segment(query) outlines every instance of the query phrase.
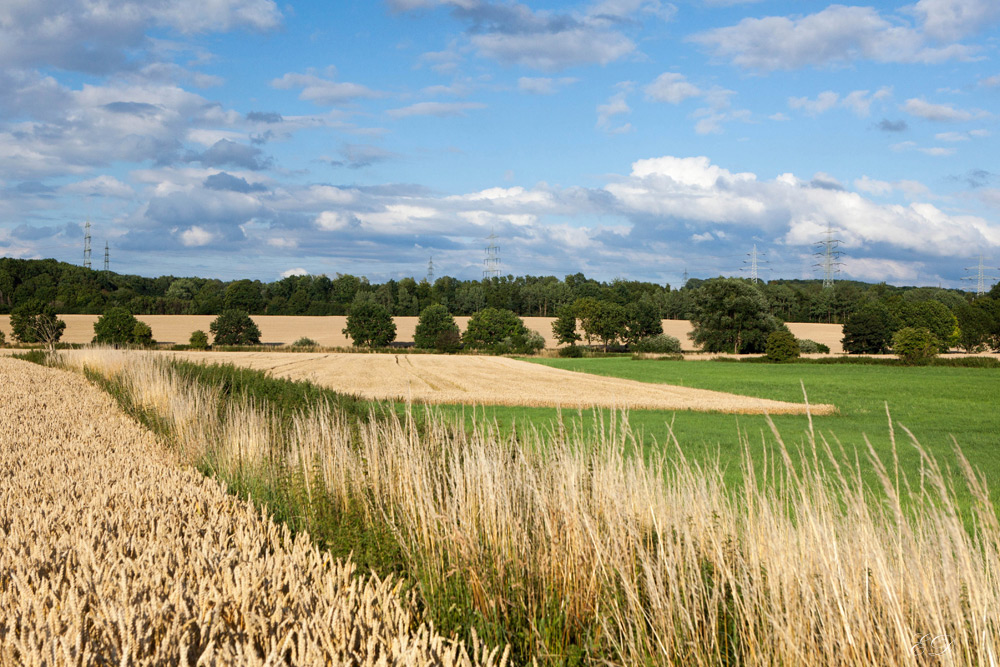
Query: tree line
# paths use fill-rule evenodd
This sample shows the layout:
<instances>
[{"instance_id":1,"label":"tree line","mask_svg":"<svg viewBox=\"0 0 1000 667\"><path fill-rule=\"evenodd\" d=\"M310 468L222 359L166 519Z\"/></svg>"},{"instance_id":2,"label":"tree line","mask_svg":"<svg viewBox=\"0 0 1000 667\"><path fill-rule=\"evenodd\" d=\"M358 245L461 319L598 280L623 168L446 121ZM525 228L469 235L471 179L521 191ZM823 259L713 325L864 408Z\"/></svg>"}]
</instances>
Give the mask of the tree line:
<instances>
[{"instance_id":1,"label":"tree line","mask_svg":"<svg viewBox=\"0 0 1000 667\"><path fill-rule=\"evenodd\" d=\"M522 317L555 317L559 310L585 299L626 307L639 302L663 319L692 319L697 314L699 289L705 281L693 278L679 288L649 282L625 280L598 281L577 273L560 278L553 276L508 276L479 280L460 280L446 275L431 282L409 278L372 284L366 277L347 274L291 276L271 283L247 279L231 281L193 277L158 276L154 278L89 269L53 260L25 260L0 257L0 314L10 314L17 306L35 300L51 306L61 314L100 314L112 307L121 307L133 314L219 315L226 310L241 310L253 315L347 315L357 301L374 301L394 316L417 316L430 305L442 305L453 315L471 315L486 308L508 310ZM958 290L841 281L826 290L818 280L774 280L756 285L770 314L783 321L845 323L850 316L874 300L888 303L938 301L953 311L972 301L972 295Z\"/></svg>"}]
</instances>

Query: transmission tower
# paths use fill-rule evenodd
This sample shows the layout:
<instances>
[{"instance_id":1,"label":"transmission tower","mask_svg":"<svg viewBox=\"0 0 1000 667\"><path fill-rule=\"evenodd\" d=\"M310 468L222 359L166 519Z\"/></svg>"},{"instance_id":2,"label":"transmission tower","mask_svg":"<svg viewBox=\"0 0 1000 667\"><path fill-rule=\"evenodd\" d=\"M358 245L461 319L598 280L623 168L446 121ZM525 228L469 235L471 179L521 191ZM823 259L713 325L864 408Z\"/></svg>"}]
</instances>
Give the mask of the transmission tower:
<instances>
[{"instance_id":1,"label":"transmission tower","mask_svg":"<svg viewBox=\"0 0 1000 667\"><path fill-rule=\"evenodd\" d=\"M821 258L821 262L814 265L823 269L823 289L832 288L834 283L836 274L839 274L840 268L843 264L839 260L842 253L838 248L841 241L834 238L834 231L829 224L824 239L815 244L822 249L813 254Z\"/></svg>"},{"instance_id":2,"label":"transmission tower","mask_svg":"<svg viewBox=\"0 0 1000 667\"><path fill-rule=\"evenodd\" d=\"M500 262L499 247L496 243L497 237L492 230L488 238L489 244L486 248L484 263L483 278L494 278L500 276Z\"/></svg>"},{"instance_id":3,"label":"transmission tower","mask_svg":"<svg viewBox=\"0 0 1000 667\"><path fill-rule=\"evenodd\" d=\"M983 296L987 290L987 281L999 280L996 276L990 276L986 275L987 268L984 264L984 257L980 254L978 267L965 267L965 270L976 270L978 275L974 276L963 277L962 280L975 280L977 284L976 293L977 297Z\"/></svg>"},{"instance_id":4,"label":"transmission tower","mask_svg":"<svg viewBox=\"0 0 1000 667\"><path fill-rule=\"evenodd\" d=\"M429 258L426 279L427 283L433 284L434 278L434 267L433 258L431 255Z\"/></svg>"},{"instance_id":5,"label":"transmission tower","mask_svg":"<svg viewBox=\"0 0 1000 667\"><path fill-rule=\"evenodd\" d=\"M765 255L765 253L759 253L756 244L754 244L751 253L746 254L750 259L743 262L746 265L742 270L750 272L750 280L755 284L759 282L758 274L761 269L759 264L767 264L766 260L762 259Z\"/></svg>"},{"instance_id":6,"label":"transmission tower","mask_svg":"<svg viewBox=\"0 0 1000 667\"><path fill-rule=\"evenodd\" d=\"M682 277L682 287L686 285L689 279L689 274L687 269L685 267Z\"/></svg>"},{"instance_id":7,"label":"transmission tower","mask_svg":"<svg viewBox=\"0 0 1000 667\"><path fill-rule=\"evenodd\" d=\"M109 272L109 246L107 240L105 244L104 257L104 261L103 268L104 272Z\"/></svg>"},{"instance_id":8,"label":"transmission tower","mask_svg":"<svg viewBox=\"0 0 1000 667\"><path fill-rule=\"evenodd\" d=\"M85 225L84 250L84 254L83 267L88 269L91 268L91 233L90 235L91 224L88 219Z\"/></svg>"}]
</instances>

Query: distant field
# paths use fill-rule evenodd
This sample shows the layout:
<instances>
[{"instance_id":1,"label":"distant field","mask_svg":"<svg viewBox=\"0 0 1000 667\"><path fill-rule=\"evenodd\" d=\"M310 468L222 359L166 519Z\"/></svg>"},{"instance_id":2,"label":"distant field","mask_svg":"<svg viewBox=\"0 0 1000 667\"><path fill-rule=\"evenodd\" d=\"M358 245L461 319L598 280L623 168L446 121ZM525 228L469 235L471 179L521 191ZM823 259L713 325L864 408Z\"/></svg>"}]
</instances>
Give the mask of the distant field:
<instances>
[{"instance_id":1,"label":"distant field","mask_svg":"<svg viewBox=\"0 0 1000 667\"><path fill-rule=\"evenodd\" d=\"M294 380L306 380L342 393L373 399L469 405L558 406L568 409L599 407L608 409L705 410L729 413L801 414L805 409L800 397L785 401L775 401L725 392L649 383L545 367L506 357L461 355L401 354L304 353L295 354L264 352L161 352L172 357L208 363L227 363L268 372L274 376ZM833 405L815 406L817 412L833 412ZM83 351L66 353L85 355Z\"/></svg>"},{"instance_id":2,"label":"distant field","mask_svg":"<svg viewBox=\"0 0 1000 667\"><path fill-rule=\"evenodd\" d=\"M252 316L262 332L262 341L267 344L289 344L303 337L311 338L324 347L347 347L351 341L341 332L346 325L346 316ZM139 315L139 319L145 322L153 329L153 338L162 343L186 344L192 332L199 329L207 332L215 316L163 315ZM833 352L842 352L840 341L842 334L840 325L801 323L789 323L789 328L797 337L811 339L830 346ZM93 337L93 325L98 315L60 315L67 325L62 341L70 343L89 343ZM694 349L687 335L692 329L687 320L663 320L664 333L677 337L685 349ZM553 348L557 346L551 327L554 318L529 317L523 318L527 327L540 333L546 339L546 347ZM418 317L395 317L398 342L412 342ZM9 317L0 316L0 329L10 338ZM469 317L455 317L458 324L464 332Z\"/></svg>"},{"instance_id":3,"label":"distant field","mask_svg":"<svg viewBox=\"0 0 1000 667\"><path fill-rule=\"evenodd\" d=\"M628 358L531 360L547 366L605 376L729 392L784 401L801 401L803 384L812 403L834 403L838 409L837 415L815 417L816 431L850 449L865 451L865 437L884 456L890 448L887 407L896 425L900 460L905 471L920 471L919 457L898 425L908 427L924 447L941 461L953 464L953 437L974 466L981 470L992 485L992 497L1000 500L1000 416L996 404L1000 383L1000 372L993 369L835 365L789 365L667 361L634 361ZM773 439L764 417L636 410L629 415L632 424L646 433L647 441L666 442L669 421L686 450L697 447L719 452L723 461L737 460L742 452L737 433L747 433L752 443L760 444L762 438ZM554 410L497 408L489 412L502 423L513 419L547 425L555 416ZM772 419L788 442L800 442L808 422L801 416L777 415Z\"/></svg>"}]
</instances>

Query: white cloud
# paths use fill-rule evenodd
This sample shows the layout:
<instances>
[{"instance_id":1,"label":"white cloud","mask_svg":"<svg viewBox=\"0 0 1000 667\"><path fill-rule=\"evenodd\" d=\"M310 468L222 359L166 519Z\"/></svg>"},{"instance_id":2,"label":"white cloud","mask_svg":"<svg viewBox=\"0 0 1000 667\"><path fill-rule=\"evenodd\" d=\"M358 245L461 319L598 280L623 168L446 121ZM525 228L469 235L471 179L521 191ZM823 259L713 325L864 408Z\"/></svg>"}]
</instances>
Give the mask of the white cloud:
<instances>
[{"instance_id":1,"label":"white cloud","mask_svg":"<svg viewBox=\"0 0 1000 667\"><path fill-rule=\"evenodd\" d=\"M849 7L841 5L832 5L817 13L793 18L778 16L759 18L745 18L736 25L709 30L693 36L689 39L707 48L718 58L730 61L737 66L764 71L794 69L809 66L845 65L857 60L865 59L880 62L911 63L937 63L957 59L969 59L975 51L970 47L954 44L937 47L928 46L922 33L912 28L902 27L884 18L873 7Z\"/></svg>"},{"instance_id":2,"label":"white cloud","mask_svg":"<svg viewBox=\"0 0 1000 667\"><path fill-rule=\"evenodd\" d=\"M791 120L789 116L781 112L777 112L768 116L769 119L774 121L783 122Z\"/></svg>"},{"instance_id":3,"label":"white cloud","mask_svg":"<svg viewBox=\"0 0 1000 667\"><path fill-rule=\"evenodd\" d=\"M655 80L644 88L647 98L676 105L689 98L702 96L704 93L701 89L687 81L685 76L679 73L667 72L662 74Z\"/></svg>"},{"instance_id":4,"label":"white cloud","mask_svg":"<svg viewBox=\"0 0 1000 667\"><path fill-rule=\"evenodd\" d=\"M618 60L636 50L634 42L620 33L582 28L575 28L557 32L537 33L532 32L512 34L498 32L494 33L471 35L470 40L481 56L497 60L504 63L521 65L547 71L560 70L572 66L586 64L606 64Z\"/></svg>"},{"instance_id":5,"label":"white cloud","mask_svg":"<svg viewBox=\"0 0 1000 667\"><path fill-rule=\"evenodd\" d=\"M359 99L381 98L384 94L360 84L345 82L339 82L310 73L303 74L295 73L286 73L282 77L272 80L270 85L275 88L285 90L296 88L301 88L300 99L323 105L338 105L352 102Z\"/></svg>"},{"instance_id":6,"label":"white cloud","mask_svg":"<svg viewBox=\"0 0 1000 667\"><path fill-rule=\"evenodd\" d=\"M578 79L570 77L557 78L541 77L520 77L518 80L518 87L521 92L543 95L551 95L556 93L559 89L577 82Z\"/></svg>"},{"instance_id":7,"label":"white cloud","mask_svg":"<svg viewBox=\"0 0 1000 667\"><path fill-rule=\"evenodd\" d=\"M994 0L920 0L912 9L922 20L924 32L934 39L944 41L960 40L965 37L985 30L1000 21L1000 5Z\"/></svg>"},{"instance_id":8,"label":"white cloud","mask_svg":"<svg viewBox=\"0 0 1000 667\"><path fill-rule=\"evenodd\" d=\"M625 114L631 113L631 109L626 101L626 97L631 88L631 84L619 84L620 91L616 93L604 104L598 105L597 110L598 119L596 127L613 132L617 129L612 127L611 120L617 116Z\"/></svg>"},{"instance_id":9,"label":"white cloud","mask_svg":"<svg viewBox=\"0 0 1000 667\"><path fill-rule=\"evenodd\" d=\"M972 111L957 109L948 104L934 104L920 98L912 98L907 100L900 109L914 116L937 122L966 122L978 118L990 117L988 113L980 110Z\"/></svg>"},{"instance_id":10,"label":"white cloud","mask_svg":"<svg viewBox=\"0 0 1000 667\"><path fill-rule=\"evenodd\" d=\"M803 110L810 115L818 115L834 107L839 100L839 95L832 91L826 91L819 94L815 100L811 100L805 97L789 98L788 103L790 108L795 109Z\"/></svg>"},{"instance_id":11,"label":"white cloud","mask_svg":"<svg viewBox=\"0 0 1000 667\"><path fill-rule=\"evenodd\" d=\"M970 140L969 133L949 132L935 134L935 138L940 141L955 142L961 142Z\"/></svg>"},{"instance_id":12,"label":"white cloud","mask_svg":"<svg viewBox=\"0 0 1000 667\"><path fill-rule=\"evenodd\" d=\"M287 278L293 276L305 276L310 275L306 269L299 267L293 268L284 271L280 274L282 278Z\"/></svg>"},{"instance_id":13,"label":"white cloud","mask_svg":"<svg viewBox=\"0 0 1000 667\"><path fill-rule=\"evenodd\" d=\"M183 245L187 247L192 247L203 246L208 244L215 240L215 235L200 226L191 226L180 234L180 238Z\"/></svg>"},{"instance_id":14,"label":"white cloud","mask_svg":"<svg viewBox=\"0 0 1000 667\"><path fill-rule=\"evenodd\" d=\"M456 116L465 116L467 111L487 108L485 104L470 102L453 103L433 102L421 102L406 107L394 109L387 111L387 115L394 118L404 118L416 116L435 116L439 117Z\"/></svg>"},{"instance_id":15,"label":"white cloud","mask_svg":"<svg viewBox=\"0 0 1000 667\"><path fill-rule=\"evenodd\" d=\"M0 67L54 67L68 70L102 73L128 70L136 52L151 45L145 34L156 26L170 28L186 34L227 31L240 28L267 30L280 26L282 16L273 0L174 0L170 1L122 0L101 3L76 0L33 0L29 2L0 2Z\"/></svg>"},{"instance_id":16,"label":"white cloud","mask_svg":"<svg viewBox=\"0 0 1000 667\"><path fill-rule=\"evenodd\" d=\"M873 93L867 90L854 90L842 98L838 93L831 91L825 91L819 94L815 100L804 97L790 97L788 103L790 108L802 110L809 115L816 116L836 107L848 109L860 117L867 117L870 113L870 109L873 102L891 97L892 87L884 87Z\"/></svg>"}]
</instances>

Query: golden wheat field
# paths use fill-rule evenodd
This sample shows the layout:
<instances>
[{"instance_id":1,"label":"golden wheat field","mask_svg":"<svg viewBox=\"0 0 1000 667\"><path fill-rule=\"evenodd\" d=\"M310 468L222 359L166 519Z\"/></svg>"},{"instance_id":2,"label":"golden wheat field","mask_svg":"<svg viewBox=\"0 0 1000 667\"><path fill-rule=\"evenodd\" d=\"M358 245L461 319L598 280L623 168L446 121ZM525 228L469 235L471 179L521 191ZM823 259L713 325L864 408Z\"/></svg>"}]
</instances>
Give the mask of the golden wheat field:
<instances>
[{"instance_id":1,"label":"golden wheat field","mask_svg":"<svg viewBox=\"0 0 1000 667\"><path fill-rule=\"evenodd\" d=\"M0 617L0 666L120 665L442 665L504 664L506 657L477 646L470 656L463 645L444 640L416 615L410 598L402 598L394 582L357 574L349 562L334 561L311 546L307 535L291 536L286 528L271 523L249 504L228 496L220 485L169 457L152 436L118 410L111 398L76 374L0 357Z\"/></svg>"},{"instance_id":2,"label":"golden wheat field","mask_svg":"<svg viewBox=\"0 0 1000 667\"><path fill-rule=\"evenodd\" d=\"M419 354L288 353L250 352L188 352L159 353L204 363L227 363L268 372L273 376L295 380L307 380L340 392L375 399L399 399L425 403L449 403L483 405L557 406L569 408L612 408L713 411L731 413L803 414L806 410L806 405L737 395L723 392L605 377L553 368L505 357ZM813 414L833 414L837 408L826 404L809 406Z\"/></svg>"},{"instance_id":3,"label":"golden wheat field","mask_svg":"<svg viewBox=\"0 0 1000 667\"><path fill-rule=\"evenodd\" d=\"M346 325L346 316L315 317L307 316L252 316L262 333L262 341L267 344L290 344L303 337L311 338L324 347L348 347L351 341L341 332ZM151 327L154 339L163 343L183 344L188 342L191 333L199 329L208 333L210 324L216 317L208 315L141 315L137 317ZM789 328L798 338L807 338L828 345L833 353L843 352L840 341L842 337L841 325L798 323L790 323ZM69 343L89 343L94 336L93 325L99 315L60 315L67 325L62 341ZM694 349L687 334L692 330L688 320L663 320L664 333L678 338L685 349ZM523 321L527 327L540 333L545 339L547 348L558 347L550 329L555 318L527 317ZM413 342L418 317L395 317L398 342ZM10 338L9 317L0 316L0 329ZM466 328L469 317L455 317L462 332Z\"/></svg>"}]
</instances>

